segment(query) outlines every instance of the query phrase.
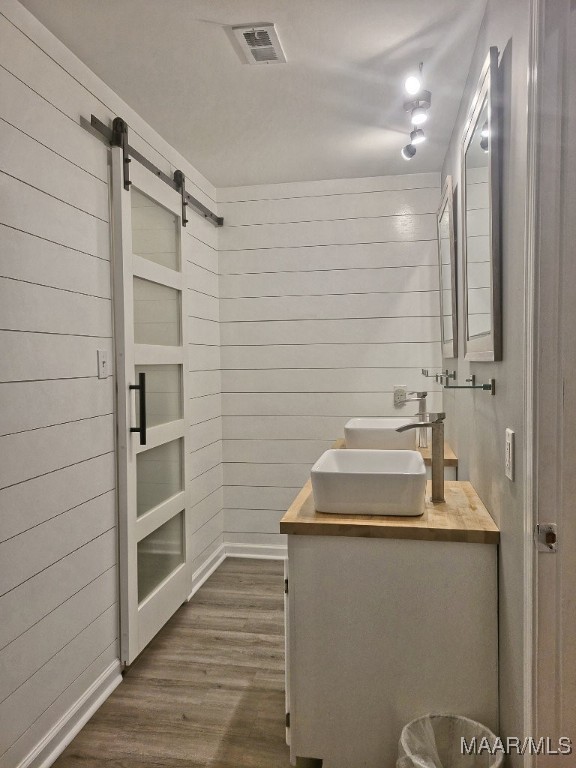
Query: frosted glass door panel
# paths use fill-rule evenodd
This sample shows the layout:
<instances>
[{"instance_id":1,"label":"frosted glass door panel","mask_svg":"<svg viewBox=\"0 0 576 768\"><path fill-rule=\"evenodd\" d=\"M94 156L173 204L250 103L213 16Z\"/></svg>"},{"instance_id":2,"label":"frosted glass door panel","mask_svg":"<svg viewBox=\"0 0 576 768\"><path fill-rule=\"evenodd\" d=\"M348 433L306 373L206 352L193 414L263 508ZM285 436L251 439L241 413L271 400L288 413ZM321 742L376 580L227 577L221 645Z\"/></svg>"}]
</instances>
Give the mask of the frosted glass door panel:
<instances>
[{"instance_id":1,"label":"frosted glass door panel","mask_svg":"<svg viewBox=\"0 0 576 768\"><path fill-rule=\"evenodd\" d=\"M131 191L132 249L134 254L176 271L180 270L179 234L178 217L133 187Z\"/></svg>"},{"instance_id":2,"label":"frosted glass door panel","mask_svg":"<svg viewBox=\"0 0 576 768\"><path fill-rule=\"evenodd\" d=\"M134 277L134 340L136 344L178 346L181 342L180 317L180 292L173 288L136 277Z\"/></svg>"},{"instance_id":3,"label":"frosted glass door panel","mask_svg":"<svg viewBox=\"0 0 576 768\"><path fill-rule=\"evenodd\" d=\"M185 560L184 540L183 531L184 513L180 512L158 528L137 544L137 554L138 600L140 604L166 578Z\"/></svg>"},{"instance_id":4,"label":"frosted glass door panel","mask_svg":"<svg viewBox=\"0 0 576 768\"><path fill-rule=\"evenodd\" d=\"M183 451L182 438L144 451L137 455L137 516L139 517L155 507L183 489L183 474L182 459Z\"/></svg>"},{"instance_id":5,"label":"frosted glass door panel","mask_svg":"<svg viewBox=\"0 0 576 768\"><path fill-rule=\"evenodd\" d=\"M180 365L140 365L135 367L136 381L140 372L146 373L146 401L147 421L148 427L153 427L183 418L182 387L182 374ZM139 409L139 393L136 391L136 414Z\"/></svg>"}]
</instances>

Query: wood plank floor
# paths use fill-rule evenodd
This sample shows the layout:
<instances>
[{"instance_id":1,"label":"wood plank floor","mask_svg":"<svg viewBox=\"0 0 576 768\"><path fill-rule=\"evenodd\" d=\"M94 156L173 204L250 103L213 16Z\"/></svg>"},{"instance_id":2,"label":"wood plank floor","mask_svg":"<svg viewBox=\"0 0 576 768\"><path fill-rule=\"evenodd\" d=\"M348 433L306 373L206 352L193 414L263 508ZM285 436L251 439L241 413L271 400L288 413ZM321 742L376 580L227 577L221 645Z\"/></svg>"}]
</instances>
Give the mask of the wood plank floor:
<instances>
[{"instance_id":1,"label":"wood plank floor","mask_svg":"<svg viewBox=\"0 0 576 768\"><path fill-rule=\"evenodd\" d=\"M236 559L228 558L187 604L183 605L131 667L120 685L97 712L54 764L56 768L259 768L289 768L289 750L285 743L283 578L283 563L279 561Z\"/></svg>"}]
</instances>

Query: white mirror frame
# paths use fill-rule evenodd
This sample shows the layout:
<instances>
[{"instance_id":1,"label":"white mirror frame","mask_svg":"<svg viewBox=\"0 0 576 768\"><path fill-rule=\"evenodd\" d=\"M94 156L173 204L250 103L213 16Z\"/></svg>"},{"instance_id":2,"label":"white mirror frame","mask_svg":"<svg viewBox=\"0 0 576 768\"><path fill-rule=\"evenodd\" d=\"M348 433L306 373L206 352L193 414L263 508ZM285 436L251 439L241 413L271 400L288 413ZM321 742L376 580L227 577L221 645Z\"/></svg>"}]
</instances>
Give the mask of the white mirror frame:
<instances>
[{"instance_id":1,"label":"white mirror frame","mask_svg":"<svg viewBox=\"0 0 576 768\"><path fill-rule=\"evenodd\" d=\"M457 297L457 279L456 256L454 222L452 176L447 176L445 180L440 204L437 214L438 256L440 301L440 321L442 354L443 358L458 358L458 346ZM451 314L452 320L452 340L445 340L444 319L446 315L444 304L444 292L441 245L441 221L446 212L448 216L450 263Z\"/></svg>"},{"instance_id":2,"label":"white mirror frame","mask_svg":"<svg viewBox=\"0 0 576 768\"><path fill-rule=\"evenodd\" d=\"M465 359L472 361L497 361L502 359L502 312L501 289L501 193L500 182L501 112L498 64L498 49L492 46L482 72L466 125L462 144L461 167L461 212L463 291L464 323L464 349ZM489 218L491 293L491 331L481 336L469 338L467 267L466 196L466 152L472 138L486 97L487 99L490 133L489 191L490 201Z\"/></svg>"}]
</instances>

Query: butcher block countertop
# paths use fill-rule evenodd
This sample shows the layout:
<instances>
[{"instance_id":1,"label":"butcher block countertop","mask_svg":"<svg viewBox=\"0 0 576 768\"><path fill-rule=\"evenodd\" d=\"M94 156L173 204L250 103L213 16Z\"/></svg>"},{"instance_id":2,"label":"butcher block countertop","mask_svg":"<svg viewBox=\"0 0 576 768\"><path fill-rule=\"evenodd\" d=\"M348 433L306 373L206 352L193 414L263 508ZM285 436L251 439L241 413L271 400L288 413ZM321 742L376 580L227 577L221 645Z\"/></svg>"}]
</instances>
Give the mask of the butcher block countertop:
<instances>
[{"instance_id":1,"label":"butcher block countertop","mask_svg":"<svg viewBox=\"0 0 576 768\"><path fill-rule=\"evenodd\" d=\"M458 467L458 459L449 444L445 442L444 453L444 461L445 467ZM431 448L416 448L420 452L424 459L425 465L431 466ZM345 438L341 438L336 440L332 447L334 449L346 449Z\"/></svg>"},{"instance_id":2,"label":"butcher block countertop","mask_svg":"<svg viewBox=\"0 0 576 768\"><path fill-rule=\"evenodd\" d=\"M427 488L424 514L418 517L349 515L320 513L315 510L310 479L308 480L280 522L280 532L286 534L325 536L338 536L460 542L492 544L499 544L499 530L469 481L445 481L445 503L433 504L429 501L431 489L429 481Z\"/></svg>"}]
</instances>

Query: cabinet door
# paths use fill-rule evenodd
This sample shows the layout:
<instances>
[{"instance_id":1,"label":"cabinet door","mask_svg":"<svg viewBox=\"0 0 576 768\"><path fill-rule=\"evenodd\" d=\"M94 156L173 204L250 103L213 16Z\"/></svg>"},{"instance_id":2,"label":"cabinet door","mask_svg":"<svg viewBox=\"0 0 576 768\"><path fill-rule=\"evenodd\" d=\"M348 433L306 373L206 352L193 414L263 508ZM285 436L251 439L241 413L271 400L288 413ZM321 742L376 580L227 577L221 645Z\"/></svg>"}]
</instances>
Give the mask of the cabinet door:
<instances>
[{"instance_id":1,"label":"cabinet door","mask_svg":"<svg viewBox=\"0 0 576 768\"><path fill-rule=\"evenodd\" d=\"M284 582L285 586L284 595L285 638L285 711L287 716L286 721L286 743L290 746L290 653L290 647L289 643L290 631L290 618L289 595L289 573L288 560L284 560Z\"/></svg>"},{"instance_id":2,"label":"cabinet door","mask_svg":"<svg viewBox=\"0 0 576 768\"><path fill-rule=\"evenodd\" d=\"M497 546L455 542L376 539L354 537L292 535L288 536L290 626L290 669L291 757L319 758L334 768L395 766L401 728L411 720L429 712L454 712L482 722L496 732L498 724Z\"/></svg>"}]
</instances>

